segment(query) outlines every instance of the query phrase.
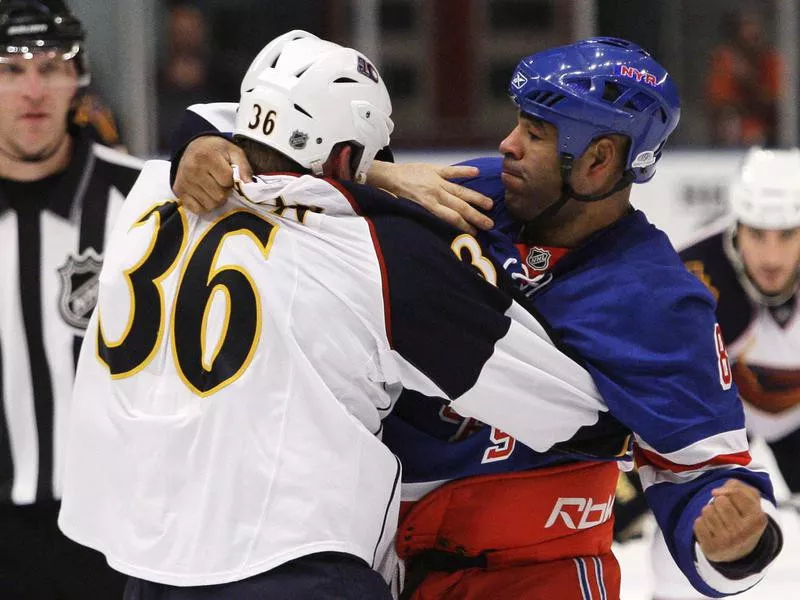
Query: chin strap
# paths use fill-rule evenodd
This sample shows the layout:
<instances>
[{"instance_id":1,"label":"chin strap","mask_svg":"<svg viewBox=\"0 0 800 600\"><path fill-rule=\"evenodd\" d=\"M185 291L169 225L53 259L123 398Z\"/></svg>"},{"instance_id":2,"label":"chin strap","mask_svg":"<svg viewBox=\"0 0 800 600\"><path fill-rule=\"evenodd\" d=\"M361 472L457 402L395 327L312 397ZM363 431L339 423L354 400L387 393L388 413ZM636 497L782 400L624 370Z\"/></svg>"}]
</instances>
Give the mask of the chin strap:
<instances>
[{"instance_id":1,"label":"chin strap","mask_svg":"<svg viewBox=\"0 0 800 600\"><path fill-rule=\"evenodd\" d=\"M635 176L632 170L625 171L619 181L606 193L591 195L577 194L572 188L569 183L572 171L574 158L570 153L560 153L560 172L562 180L561 192L558 199L533 219L524 224L521 234L521 239L525 241L525 229L536 229L559 212L569 199L573 199L583 202L593 202L605 199L628 186L633 182Z\"/></svg>"},{"instance_id":2,"label":"chin strap","mask_svg":"<svg viewBox=\"0 0 800 600\"><path fill-rule=\"evenodd\" d=\"M316 176L323 176L323 167L324 161L320 160L315 160L310 162L309 167L312 173Z\"/></svg>"},{"instance_id":3,"label":"chin strap","mask_svg":"<svg viewBox=\"0 0 800 600\"><path fill-rule=\"evenodd\" d=\"M562 197L566 194L571 198L583 202L592 202L605 199L628 186L633 182L635 176L632 169L625 171L622 176L612 188L605 193L590 195L584 195L576 193L571 187L568 182L571 175L574 157L570 154L562 153L560 156L561 163L560 167L563 184L562 185Z\"/></svg>"}]
</instances>

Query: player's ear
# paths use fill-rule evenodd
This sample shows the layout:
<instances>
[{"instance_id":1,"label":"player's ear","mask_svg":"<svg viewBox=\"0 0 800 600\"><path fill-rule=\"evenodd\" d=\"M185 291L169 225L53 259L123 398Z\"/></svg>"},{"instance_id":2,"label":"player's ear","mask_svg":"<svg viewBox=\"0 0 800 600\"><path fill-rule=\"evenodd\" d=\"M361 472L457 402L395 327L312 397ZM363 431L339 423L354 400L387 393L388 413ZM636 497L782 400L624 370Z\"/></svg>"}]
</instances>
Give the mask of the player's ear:
<instances>
[{"instance_id":1,"label":"player's ear","mask_svg":"<svg viewBox=\"0 0 800 600\"><path fill-rule=\"evenodd\" d=\"M591 157L591 162L589 168L593 170L612 168L616 166L618 153L617 148L613 140L608 137L602 137L594 142L590 147Z\"/></svg>"},{"instance_id":2,"label":"player's ear","mask_svg":"<svg viewBox=\"0 0 800 600\"><path fill-rule=\"evenodd\" d=\"M351 166L352 149L349 144L342 144L334 147L328 159L323 166L323 175L343 180L349 181L353 179L353 174Z\"/></svg>"}]
</instances>

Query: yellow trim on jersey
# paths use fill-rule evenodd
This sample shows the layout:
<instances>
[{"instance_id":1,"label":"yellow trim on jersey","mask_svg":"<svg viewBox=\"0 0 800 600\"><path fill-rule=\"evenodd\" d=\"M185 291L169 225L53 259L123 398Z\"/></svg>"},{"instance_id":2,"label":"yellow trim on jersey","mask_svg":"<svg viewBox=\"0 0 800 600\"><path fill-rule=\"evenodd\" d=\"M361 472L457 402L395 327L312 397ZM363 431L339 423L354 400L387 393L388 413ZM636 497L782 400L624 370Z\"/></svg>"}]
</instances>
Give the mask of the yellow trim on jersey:
<instances>
[{"instance_id":1,"label":"yellow trim on jersey","mask_svg":"<svg viewBox=\"0 0 800 600\"><path fill-rule=\"evenodd\" d=\"M258 213L243 209L236 209L222 215L211 224L193 246L182 268L177 288L178 294L182 287L187 269L195 252L203 242L205 238L220 222L234 214L242 212L259 218L271 227L266 244L262 245L260 240L250 230L242 229L228 232L221 238L211 262L211 268L205 282L206 287L220 272L232 270L240 272L248 281L253 292L256 305L256 323L254 336L247 355L241 366L235 373L207 391L200 390L188 380L181 367L176 348L174 327L177 302L173 302L172 311L172 322L171 349L177 373L184 384L198 396L208 397L237 380L249 366L254 356L261 336L262 324L261 302L256 283L247 271L237 265L230 265L220 269L216 267L224 242L229 236L244 235L250 238L261 251L262 256L266 259L271 250L279 224ZM202 367L209 372L228 334L232 304L231 291L219 283L219 287L225 288L226 298L226 310L224 326L211 360L211 364L207 366L205 361L201 359ZM212 290L204 310L203 325L201 332L201 358L205 349L206 319L213 296L214 290Z\"/></svg>"},{"instance_id":2,"label":"yellow trim on jersey","mask_svg":"<svg viewBox=\"0 0 800 600\"><path fill-rule=\"evenodd\" d=\"M470 256L471 264L476 267L486 281L495 286L497 285L497 274L494 265L483 255L481 247L475 238L468 234L461 234L452 241L451 245L451 249L459 259L462 259L462 250L467 250Z\"/></svg>"},{"instance_id":3,"label":"yellow trim on jersey","mask_svg":"<svg viewBox=\"0 0 800 600\"><path fill-rule=\"evenodd\" d=\"M132 267L123 271L124 276L129 293L130 303L128 318L124 331L120 338L112 342L108 342L103 331L101 306L98 301L98 329L100 337L107 348L111 349L120 347L126 340L135 319L136 305L135 290L130 276L143 266L151 255L156 245L160 231L161 221L161 215L158 211L158 207L177 202L173 199L154 204L137 219L131 226L130 231L150 221L151 217L155 217L155 227L148 247L140 260ZM181 219L181 238L180 247L174 260L163 273L152 282L159 296L160 311L158 316L159 320L159 326L155 344L145 359L132 369L123 373L111 374L112 379L121 379L129 377L141 371L154 357L162 342L165 326L164 319L165 309L164 293L161 284L172 272L179 261L186 244L186 233L188 225L183 206L178 206L178 213ZM98 360L110 370L111 366L104 360L99 351L99 346L95 342L95 352Z\"/></svg>"},{"instance_id":4,"label":"yellow trim on jersey","mask_svg":"<svg viewBox=\"0 0 800 600\"><path fill-rule=\"evenodd\" d=\"M214 362L223 346L224 341L227 336L232 302L228 288L221 284L217 284L211 291L203 313L201 328L201 365L207 371L211 371ZM218 290L225 294L225 315L224 320L225 324L218 338L217 343L209 361L205 361L206 339L206 335L208 323L208 319L215 294Z\"/></svg>"},{"instance_id":5,"label":"yellow trim on jersey","mask_svg":"<svg viewBox=\"0 0 800 600\"><path fill-rule=\"evenodd\" d=\"M715 301L718 301L719 295L719 290L712 284L710 276L705 271L703 262L698 260L685 261L685 267L701 281L707 288L714 298Z\"/></svg>"}]
</instances>

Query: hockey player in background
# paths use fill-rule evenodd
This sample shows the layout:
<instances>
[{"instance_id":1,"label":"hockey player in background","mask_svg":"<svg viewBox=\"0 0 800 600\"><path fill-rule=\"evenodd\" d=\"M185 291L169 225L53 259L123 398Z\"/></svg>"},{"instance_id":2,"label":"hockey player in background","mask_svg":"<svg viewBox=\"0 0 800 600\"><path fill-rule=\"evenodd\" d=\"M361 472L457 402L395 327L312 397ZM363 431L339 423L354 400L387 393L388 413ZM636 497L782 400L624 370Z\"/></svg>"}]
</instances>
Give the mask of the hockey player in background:
<instances>
[{"instance_id":1,"label":"hockey player in background","mask_svg":"<svg viewBox=\"0 0 800 600\"><path fill-rule=\"evenodd\" d=\"M667 239L628 203L632 183L647 183L679 118L678 92L666 71L638 46L620 39L598 38L540 52L520 61L508 89L518 109L518 124L499 146L504 157L473 160L481 174L461 183L492 198L494 228L477 236L480 248L465 241L458 253L478 267L487 258L515 284L520 302L533 309L563 350L589 371L603 398L603 407L587 422L566 414L548 421L545 411L538 418L557 431L558 442L515 440L515 423L471 419L452 406L435 407L407 390L385 422L384 440L403 462L403 510L396 545L408 568L404 596L419 600L446 598L498 598L578 600L619 597L619 567L611 552L611 511L619 463L626 463L632 435L647 499L667 535L670 552L697 590L717 596L735 594L756 584L782 544L769 476L750 460L743 416L710 293L687 272ZM243 159L222 138L202 138L187 146L176 178L176 192L205 207L232 181L224 175L228 162ZM376 163L368 181L425 204L431 178L442 189L431 168ZM216 111L206 124L225 130Z\"/></svg>"},{"instance_id":2,"label":"hockey player in background","mask_svg":"<svg viewBox=\"0 0 800 600\"><path fill-rule=\"evenodd\" d=\"M748 152L739 175L728 190L732 218L680 253L687 267L704 283L717 301L717 316L726 342L736 384L744 401L748 432L766 440L792 496L791 501L796 504L800 495L800 321L798 317L798 283L800 272L800 150L766 150L755 148ZM698 597L667 556L663 536L659 531L654 541L652 560L657 600L686 600Z\"/></svg>"}]
</instances>

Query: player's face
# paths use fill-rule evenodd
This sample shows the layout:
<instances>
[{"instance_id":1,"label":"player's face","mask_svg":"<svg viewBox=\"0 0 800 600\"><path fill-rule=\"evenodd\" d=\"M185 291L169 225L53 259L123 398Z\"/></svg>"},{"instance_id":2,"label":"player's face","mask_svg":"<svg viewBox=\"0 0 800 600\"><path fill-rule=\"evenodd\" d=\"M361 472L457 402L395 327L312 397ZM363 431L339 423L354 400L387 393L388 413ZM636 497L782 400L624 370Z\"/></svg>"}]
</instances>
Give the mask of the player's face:
<instances>
[{"instance_id":1,"label":"player's face","mask_svg":"<svg viewBox=\"0 0 800 600\"><path fill-rule=\"evenodd\" d=\"M28 59L21 55L0 55L0 144L0 152L13 159L28 162L43 161L56 152L65 139L67 114L72 100L77 90L77 75L73 60L64 60L61 53L40 52L28 55Z\"/></svg>"},{"instance_id":2,"label":"player's face","mask_svg":"<svg viewBox=\"0 0 800 600\"><path fill-rule=\"evenodd\" d=\"M800 259L800 228L785 230L762 230L739 224L738 228L737 245L749 277L764 294L773 295L785 291L794 283Z\"/></svg>"},{"instance_id":3,"label":"player's face","mask_svg":"<svg viewBox=\"0 0 800 600\"><path fill-rule=\"evenodd\" d=\"M520 114L516 126L500 144L499 149L504 156L501 179L504 185L506 206L514 217L522 221L531 221L540 214L560 197L561 187L560 164L557 149L557 129L551 124Z\"/></svg>"}]
</instances>

